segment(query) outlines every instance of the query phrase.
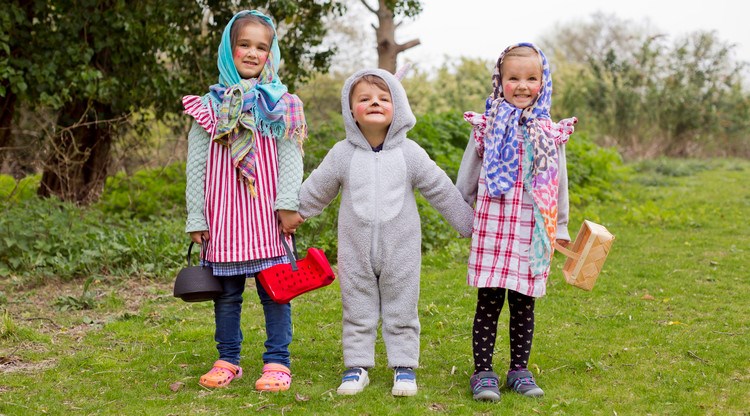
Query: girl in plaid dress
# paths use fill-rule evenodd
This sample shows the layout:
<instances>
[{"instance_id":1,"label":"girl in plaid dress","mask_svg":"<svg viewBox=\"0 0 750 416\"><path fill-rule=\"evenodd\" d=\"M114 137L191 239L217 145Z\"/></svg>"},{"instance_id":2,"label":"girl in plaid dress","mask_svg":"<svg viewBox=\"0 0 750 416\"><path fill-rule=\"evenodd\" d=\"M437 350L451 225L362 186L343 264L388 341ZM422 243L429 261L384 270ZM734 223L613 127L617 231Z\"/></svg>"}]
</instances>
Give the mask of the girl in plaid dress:
<instances>
[{"instance_id":1,"label":"girl in plaid dress","mask_svg":"<svg viewBox=\"0 0 750 416\"><path fill-rule=\"evenodd\" d=\"M506 379L507 388L526 396L538 397L544 395L527 367L533 339L535 298L544 295L555 240L566 246L570 239L567 229L568 215L567 179L564 146L577 120L572 118L553 123L550 118L552 83L548 62L542 51L529 42L508 47L499 57L492 79L493 89L487 101L485 114L468 112L463 116L474 127L458 173L457 184L466 201L476 205L471 250L468 263L468 284L478 288L478 297L473 326L473 355L475 367L469 384L476 400L500 400L498 375L493 371L492 363L499 315L507 296L510 313L510 367Z\"/></svg>"},{"instance_id":2,"label":"girl in plaid dress","mask_svg":"<svg viewBox=\"0 0 750 416\"><path fill-rule=\"evenodd\" d=\"M195 243L205 241L202 264L212 267L213 274L221 281L223 293L214 300L215 336L219 358L208 372L200 378L200 384L208 388L225 387L244 374L239 362L243 336L240 324L241 310L246 280L264 269L287 261L279 232L293 233L302 220L297 213L303 168L301 145L308 132L298 96L290 94L277 75L280 58L275 28L270 18L259 12L245 10L236 14L225 27L218 50L219 79L204 96L183 96L184 111L195 119L188 138L187 182L186 197L188 215L186 229ZM260 284L255 287L264 312L266 335L262 372L254 387L261 391L289 390L291 381L289 344L292 340L291 305L275 303Z\"/></svg>"}]
</instances>

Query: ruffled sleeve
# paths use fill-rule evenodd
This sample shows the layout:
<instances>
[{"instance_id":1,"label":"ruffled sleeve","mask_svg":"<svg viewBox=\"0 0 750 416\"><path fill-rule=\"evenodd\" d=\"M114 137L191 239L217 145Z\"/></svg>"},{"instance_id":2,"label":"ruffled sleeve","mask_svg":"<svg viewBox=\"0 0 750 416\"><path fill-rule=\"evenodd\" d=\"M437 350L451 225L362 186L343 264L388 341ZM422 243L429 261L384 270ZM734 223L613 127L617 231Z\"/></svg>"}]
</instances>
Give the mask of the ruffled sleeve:
<instances>
[{"instance_id":1,"label":"ruffled sleeve","mask_svg":"<svg viewBox=\"0 0 750 416\"><path fill-rule=\"evenodd\" d=\"M482 157L484 152L484 138L486 130L486 115L473 112L464 112L464 119L472 125L471 139L475 142L476 150L479 156Z\"/></svg>"},{"instance_id":2,"label":"ruffled sleeve","mask_svg":"<svg viewBox=\"0 0 750 416\"><path fill-rule=\"evenodd\" d=\"M201 96L189 95L182 98L183 107L185 108L184 113L194 117L195 121L207 132L208 132L211 138L215 135L216 117L213 108L209 103L204 103Z\"/></svg>"},{"instance_id":3,"label":"ruffled sleeve","mask_svg":"<svg viewBox=\"0 0 750 416\"><path fill-rule=\"evenodd\" d=\"M561 119L558 123L550 122L550 131L555 142L555 144L560 145L567 143L569 139L570 135L572 135L575 129L575 125L578 121L576 117L570 117L572 118Z\"/></svg>"}]
</instances>

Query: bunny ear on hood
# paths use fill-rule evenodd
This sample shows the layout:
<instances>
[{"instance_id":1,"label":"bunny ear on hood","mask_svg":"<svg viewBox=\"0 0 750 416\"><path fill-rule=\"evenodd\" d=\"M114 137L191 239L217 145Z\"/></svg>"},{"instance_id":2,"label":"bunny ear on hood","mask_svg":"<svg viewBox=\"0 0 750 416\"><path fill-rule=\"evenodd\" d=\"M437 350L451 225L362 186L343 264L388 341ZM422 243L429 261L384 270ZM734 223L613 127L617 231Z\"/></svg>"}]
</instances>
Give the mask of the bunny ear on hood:
<instances>
[{"instance_id":1,"label":"bunny ear on hood","mask_svg":"<svg viewBox=\"0 0 750 416\"><path fill-rule=\"evenodd\" d=\"M394 74L395 78L401 81L409 71L411 69L412 65L411 63L407 63L403 66Z\"/></svg>"},{"instance_id":2,"label":"bunny ear on hood","mask_svg":"<svg viewBox=\"0 0 750 416\"><path fill-rule=\"evenodd\" d=\"M399 79L394 74L382 69L364 69L356 72L347 79L342 88L341 98L342 112L348 141L359 147L370 149L369 144L359 128L353 116L350 104L352 88L359 79L367 75L372 75L383 79L390 89L393 105L393 119L383 145L384 150L395 147L405 140L408 131L417 123L409 103L407 95Z\"/></svg>"}]
</instances>

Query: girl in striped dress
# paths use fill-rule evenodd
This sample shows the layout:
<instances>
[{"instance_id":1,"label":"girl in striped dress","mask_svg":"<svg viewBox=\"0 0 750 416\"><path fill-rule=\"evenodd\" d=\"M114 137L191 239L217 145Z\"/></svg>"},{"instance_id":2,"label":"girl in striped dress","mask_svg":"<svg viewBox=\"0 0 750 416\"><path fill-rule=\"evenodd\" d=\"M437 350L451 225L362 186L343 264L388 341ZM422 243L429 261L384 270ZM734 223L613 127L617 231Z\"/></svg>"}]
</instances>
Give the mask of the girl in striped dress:
<instances>
[{"instance_id":1,"label":"girl in striped dress","mask_svg":"<svg viewBox=\"0 0 750 416\"><path fill-rule=\"evenodd\" d=\"M505 381L508 388L523 395L537 397L544 394L527 367L533 338L535 299L544 295L555 239L563 245L569 243L567 178L564 147L577 120L572 118L553 123L550 118L552 83L548 64L543 52L533 45L525 43L511 46L502 53L494 70L492 92L487 100L485 114L467 112L464 116L474 127L458 173L457 185L465 200L475 205L472 244L468 264L468 284L478 288L478 297L473 326L473 344L474 372L470 380L470 389L477 400L500 400L498 375L493 371L492 363L499 315L507 296L509 307L510 368Z\"/></svg>"},{"instance_id":2,"label":"girl in striped dress","mask_svg":"<svg viewBox=\"0 0 750 416\"><path fill-rule=\"evenodd\" d=\"M236 14L225 27L218 50L219 79L204 96L183 96L184 111L194 118L188 141L187 180L186 196L188 213L186 231L197 244L203 241L205 262L222 281L223 294L214 300L215 336L219 357L211 370L200 378L200 384L208 388L225 387L234 379L242 377L243 371L239 364L243 336L240 324L241 308L246 279L271 266L287 261L279 233L292 234L302 221L296 211L303 170L301 145L307 134L301 100L290 93L276 75L280 59L275 28L270 18L259 12L246 10ZM274 303L261 285L255 284L265 317L266 335L262 374L255 384L257 391L277 391L290 389L291 380L289 344L292 340L291 305Z\"/></svg>"}]
</instances>

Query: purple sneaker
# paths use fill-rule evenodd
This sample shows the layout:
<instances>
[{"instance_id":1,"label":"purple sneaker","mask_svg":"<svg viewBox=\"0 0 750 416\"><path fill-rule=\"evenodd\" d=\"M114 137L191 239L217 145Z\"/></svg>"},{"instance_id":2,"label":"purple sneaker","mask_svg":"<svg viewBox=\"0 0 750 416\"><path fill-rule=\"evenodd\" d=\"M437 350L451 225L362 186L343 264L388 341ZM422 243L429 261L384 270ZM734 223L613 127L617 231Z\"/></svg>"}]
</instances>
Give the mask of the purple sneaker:
<instances>
[{"instance_id":1,"label":"purple sneaker","mask_svg":"<svg viewBox=\"0 0 750 416\"><path fill-rule=\"evenodd\" d=\"M499 389L499 382L498 375L492 371L481 371L471 376L470 381L470 386L475 400L494 401L498 401L501 397Z\"/></svg>"},{"instance_id":2,"label":"purple sneaker","mask_svg":"<svg viewBox=\"0 0 750 416\"><path fill-rule=\"evenodd\" d=\"M509 371L507 375L507 387L512 390L527 397L540 397L544 395L544 391L539 387L537 385L531 372L525 369Z\"/></svg>"}]
</instances>

